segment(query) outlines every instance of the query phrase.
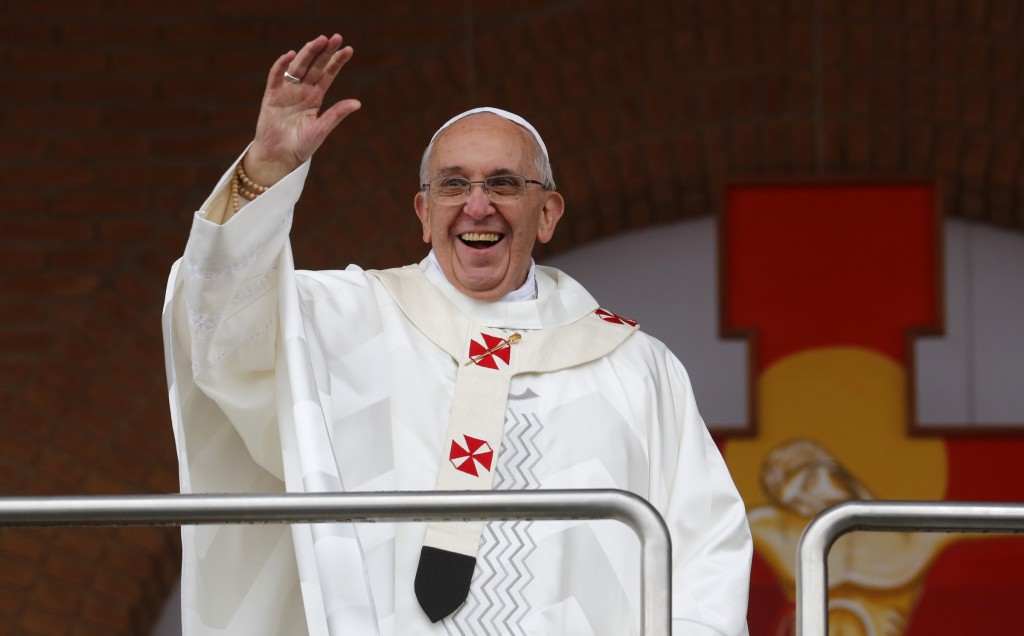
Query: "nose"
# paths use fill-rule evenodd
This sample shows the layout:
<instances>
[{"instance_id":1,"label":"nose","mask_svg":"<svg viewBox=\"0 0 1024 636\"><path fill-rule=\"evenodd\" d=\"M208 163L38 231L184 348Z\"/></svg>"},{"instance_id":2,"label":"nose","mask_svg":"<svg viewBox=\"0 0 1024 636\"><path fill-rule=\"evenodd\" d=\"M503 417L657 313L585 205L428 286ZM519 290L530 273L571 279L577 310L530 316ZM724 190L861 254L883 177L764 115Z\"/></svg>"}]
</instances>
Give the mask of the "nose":
<instances>
[{"instance_id":1,"label":"nose","mask_svg":"<svg viewBox=\"0 0 1024 636\"><path fill-rule=\"evenodd\" d=\"M480 183L472 183L464 206L464 212L473 218L478 220L490 215L494 210L487 194L484 190L484 184Z\"/></svg>"}]
</instances>

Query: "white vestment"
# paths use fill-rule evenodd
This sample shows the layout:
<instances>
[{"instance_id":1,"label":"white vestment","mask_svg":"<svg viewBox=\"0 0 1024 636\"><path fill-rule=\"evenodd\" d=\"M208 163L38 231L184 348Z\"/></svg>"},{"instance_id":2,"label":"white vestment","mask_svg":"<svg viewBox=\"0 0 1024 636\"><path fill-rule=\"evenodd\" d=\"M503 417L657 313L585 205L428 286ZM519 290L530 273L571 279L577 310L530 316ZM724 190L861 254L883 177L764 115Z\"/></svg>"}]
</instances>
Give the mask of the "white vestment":
<instances>
[{"instance_id":1,"label":"white vestment","mask_svg":"<svg viewBox=\"0 0 1024 636\"><path fill-rule=\"evenodd\" d=\"M458 364L415 328L375 275L352 266L343 271L307 272L294 270L288 239L292 213L308 170L306 163L221 226L204 217L225 196L230 170L196 217L185 253L171 273L164 314L169 386L182 493L237 493L432 490L441 460ZM639 632L639 543L630 529L616 521L489 522L484 532L469 601L453 615L432 625L416 602L413 581L424 533L424 523L183 526L183 623L185 635L547 634L620 636ZM495 489L618 488L646 497L664 516L673 540L673 634L744 634L751 545L744 507L696 408L688 377L680 362L658 341L636 331L610 354L595 361L554 372L518 374L511 379L504 438L495 469ZM479 303L457 292L427 260L423 262L425 276L463 315L488 328L528 331L567 325L596 310L598 303L577 283L559 271L537 266L537 300Z\"/></svg>"}]
</instances>

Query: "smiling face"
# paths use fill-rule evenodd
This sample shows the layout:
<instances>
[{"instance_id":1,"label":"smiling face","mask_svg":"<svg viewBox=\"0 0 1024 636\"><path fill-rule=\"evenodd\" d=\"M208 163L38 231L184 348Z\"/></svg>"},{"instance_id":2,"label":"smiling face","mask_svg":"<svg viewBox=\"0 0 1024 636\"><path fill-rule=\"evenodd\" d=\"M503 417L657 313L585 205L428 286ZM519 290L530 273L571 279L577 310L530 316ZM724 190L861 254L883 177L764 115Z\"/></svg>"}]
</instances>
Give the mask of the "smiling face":
<instances>
[{"instance_id":1,"label":"smiling face","mask_svg":"<svg viewBox=\"0 0 1024 636\"><path fill-rule=\"evenodd\" d=\"M474 184L467 201L457 205L435 203L425 191L418 192L413 203L423 228L423 241L431 244L445 277L460 291L477 300L495 300L524 285L529 271L532 251L536 241L546 243L551 239L565 204L560 194L530 184L523 198L509 203L495 204L490 201L481 186ZM436 141L428 163L427 180L442 176L460 176L476 181L503 174L518 174L530 179L541 180L534 158L540 150L530 133L511 121L488 112L465 117L442 131Z\"/></svg>"}]
</instances>

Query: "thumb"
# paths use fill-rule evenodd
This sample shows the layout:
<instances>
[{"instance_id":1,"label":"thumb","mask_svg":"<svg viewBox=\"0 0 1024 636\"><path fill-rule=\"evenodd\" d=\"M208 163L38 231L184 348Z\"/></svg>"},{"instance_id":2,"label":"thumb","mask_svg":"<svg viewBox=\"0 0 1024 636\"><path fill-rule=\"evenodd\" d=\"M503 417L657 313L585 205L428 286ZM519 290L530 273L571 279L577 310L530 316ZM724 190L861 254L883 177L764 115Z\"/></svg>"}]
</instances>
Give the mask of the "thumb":
<instances>
[{"instance_id":1,"label":"thumb","mask_svg":"<svg viewBox=\"0 0 1024 636\"><path fill-rule=\"evenodd\" d=\"M321 142L337 127L337 125L349 115L361 108L361 102L355 99L346 99L336 103L322 113L318 118L316 124L318 136Z\"/></svg>"}]
</instances>

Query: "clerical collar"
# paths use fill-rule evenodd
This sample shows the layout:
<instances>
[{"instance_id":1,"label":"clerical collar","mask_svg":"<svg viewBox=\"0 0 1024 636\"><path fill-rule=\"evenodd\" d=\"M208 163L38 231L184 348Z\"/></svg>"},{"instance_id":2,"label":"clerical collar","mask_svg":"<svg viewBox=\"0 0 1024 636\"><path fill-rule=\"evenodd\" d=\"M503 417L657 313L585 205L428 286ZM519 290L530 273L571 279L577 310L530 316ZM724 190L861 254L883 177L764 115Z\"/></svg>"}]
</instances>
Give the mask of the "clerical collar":
<instances>
[{"instance_id":1,"label":"clerical collar","mask_svg":"<svg viewBox=\"0 0 1024 636\"><path fill-rule=\"evenodd\" d=\"M524 285L519 288L508 293L499 300L509 302L529 300L533 300L538 298L538 290L535 271L535 262L531 259L529 271ZM454 289L455 287L447 279L433 249L429 253L428 257L433 266L447 285Z\"/></svg>"}]
</instances>

